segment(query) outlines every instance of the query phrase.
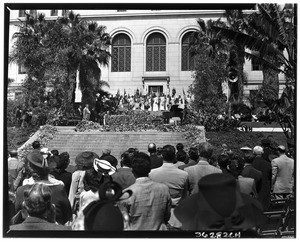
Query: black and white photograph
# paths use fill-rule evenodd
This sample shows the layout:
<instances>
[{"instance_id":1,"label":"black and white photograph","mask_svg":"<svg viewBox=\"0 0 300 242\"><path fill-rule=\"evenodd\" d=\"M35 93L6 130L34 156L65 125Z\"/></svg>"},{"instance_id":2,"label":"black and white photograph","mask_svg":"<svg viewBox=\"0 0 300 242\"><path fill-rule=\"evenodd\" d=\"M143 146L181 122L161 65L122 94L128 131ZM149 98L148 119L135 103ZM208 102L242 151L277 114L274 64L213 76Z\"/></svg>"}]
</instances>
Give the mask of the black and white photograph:
<instances>
[{"instance_id":1,"label":"black and white photograph","mask_svg":"<svg viewBox=\"0 0 300 242\"><path fill-rule=\"evenodd\" d=\"M2 238L51 238L170 239L174 238L193 239L296 238L296 133L297 24L297 2L250 3L192 2L121 2L50 2L29 2L3 3L3 97L2 234Z\"/></svg>"}]
</instances>

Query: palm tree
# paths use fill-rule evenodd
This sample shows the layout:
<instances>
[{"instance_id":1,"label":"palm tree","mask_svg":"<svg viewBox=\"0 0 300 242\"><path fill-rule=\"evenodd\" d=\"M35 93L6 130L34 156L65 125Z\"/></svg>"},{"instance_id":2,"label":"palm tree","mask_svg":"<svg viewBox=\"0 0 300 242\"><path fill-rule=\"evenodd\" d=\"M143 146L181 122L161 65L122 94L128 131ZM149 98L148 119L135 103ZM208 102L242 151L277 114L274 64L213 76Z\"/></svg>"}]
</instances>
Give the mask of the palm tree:
<instances>
[{"instance_id":1,"label":"palm tree","mask_svg":"<svg viewBox=\"0 0 300 242\"><path fill-rule=\"evenodd\" d=\"M28 94L35 95L36 90L31 88L34 86L38 88L41 96L45 93L46 84L53 87L52 96L59 100L57 106L64 112L74 105L77 71L79 71L80 82L79 84L83 94L83 101L92 104L96 93L99 89L108 84L101 80L101 65L107 65L109 62L110 54L108 50L111 42L110 36L105 31L105 26L99 26L94 22L89 22L80 18L80 14L76 14L72 11L67 15L52 21L46 21L42 13L35 17L26 14L25 21L20 22L20 31L13 36L16 40L9 60L24 65L27 70L29 84L24 83Z\"/></svg>"},{"instance_id":2,"label":"palm tree","mask_svg":"<svg viewBox=\"0 0 300 242\"><path fill-rule=\"evenodd\" d=\"M263 65L265 77L271 77L265 79L264 85L272 80L272 77L278 75L280 72L284 74L286 78L286 90L278 102L274 105L273 109L277 111L277 115L278 121L282 126L288 139L294 139L295 116L294 109L295 92L294 91L296 72L296 50L295 28L293 22L294 14L293 7L287 5L281 10L279 5L275 4L257 4L258 11L252 14L243 22L241 31L233 28L224 28L217 26L211 26L213 28L225 37L234 41L244 48L240 50L244 54L246 58L257 60ZM293 130L290 132L284 127L288 127ZM280 114L279 116L279 110L281 110ZM282 118L287 116L289 118ZM275 82L278 80L276 77ZM286 106L283 105L285 102ZM290 95L285 95L287 93Z\"/></svg>"},{"instance_id":3,"label":"palm tree","mask_svg":"<svg viewBox=\"0 0 300 242\"><path fill-rule=\"evenodd\" d=\"M107 66L109 62L110 54L108 50L111 43L111 39L108 33L105 32L106 28L105 26L100 26L95 22L89 22L82 20L78 14L76 15L71 11L68 16L59 19L59 23L65 26L69 32L68 35L70 43L68 46L69 65L67 67L69 75L70 73L69 79L71 82L70 84L69 101L73 102L75 97L75 92L76 82L75 73L79 70L79 86L82 91L82 102L87 103L94 104L95 94L105 86L109 86L107 82L100 80L101 76L101 65Z\"/></svg>"}]
</instances>

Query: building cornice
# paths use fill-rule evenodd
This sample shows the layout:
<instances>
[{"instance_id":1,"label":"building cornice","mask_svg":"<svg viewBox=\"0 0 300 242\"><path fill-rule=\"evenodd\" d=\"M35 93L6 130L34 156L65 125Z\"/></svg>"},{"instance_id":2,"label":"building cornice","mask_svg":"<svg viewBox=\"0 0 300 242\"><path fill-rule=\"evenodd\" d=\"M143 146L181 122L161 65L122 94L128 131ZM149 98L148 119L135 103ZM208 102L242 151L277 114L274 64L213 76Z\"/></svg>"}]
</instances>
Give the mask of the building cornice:
<instances>
[{"instance_id":1,"label":"building cornice","mask_svg":"<svg viewBox=\"0 0 300 242\"><path fill-rule=\"evenodd\" d=\"M79 14L82 19L91 20L100 20L127 19L142 18L140 17L147 18L158 18L158 17L162 18L169 17L176 18L180 17L209 18L219 18L224 17L225 10L156 10L150 11L122 12L107 13L89 14L80 14L80 11L75 9L74 12ZM21 18L17 18L9 20L11 24L17 23L21 20L25 20L25 16ZM61 16L46 16L45 19L48 20L54 20ZM256 10L243 10L244 14L251 14Z\"/></svg>"}]
</instances>

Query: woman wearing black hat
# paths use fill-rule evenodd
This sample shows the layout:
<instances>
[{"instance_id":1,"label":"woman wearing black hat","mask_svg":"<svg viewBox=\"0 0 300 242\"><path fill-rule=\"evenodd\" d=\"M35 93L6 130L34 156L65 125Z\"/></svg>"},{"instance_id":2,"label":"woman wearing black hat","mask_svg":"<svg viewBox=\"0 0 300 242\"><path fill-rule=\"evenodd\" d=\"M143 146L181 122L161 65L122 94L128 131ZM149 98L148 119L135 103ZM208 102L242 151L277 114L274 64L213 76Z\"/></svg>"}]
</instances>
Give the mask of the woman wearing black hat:
<instances>
[{"instance_id":1,"label":"woman wearing black hat","mask_svg":"<svg viewBox=\"0 0 300 242\"><path fill-rule=\"evenodd\" d=\"M72 175L72 179L68 198L72 207L73 214L77 214L79 207L78 208L80 194L84 189L83 179L85 175L86 170L92 169L93 165L94 159L99 157L96 153L89 151L85 151L78 154L75 159L76 166L76 170Z\"/></svg>"},{"instance_id":2,"label":"woman wearing black hat","mask_svg":"<svg viewBox=\"0 0 300 242\"><path fill-rule=\"evenodd\" d=\"M41 154L35 153L29 153L26 158L28 162L28 165L32 175L31 180L32 178L33 182L22 186L17 189L16 196L16 201L15 205L16 213L22 209L22 204L24 200L24 191L29 188L33 185L37 183L45 184L50 188L52 197L51 200L52 203L55 204L56 212L56 221L60 224L64 224L71 219L71 208L63 183L59 183L55 184L49 178L50 169L56 165L55 160L55 156L51 156L46 157Z\"/></svg>"},{"instance_id":3,"label":"woman wearing black hat","mask_svg":"<svg viewBox=\"0 0 300 242\"><path fill-rule=\"evenodd\" d=\"M69 194L70 187L72 178L72 173L67 171L66 170L70 162L69 153L67 152L63 152L57 156L60 158L57 161L56 169L55 167L53 170L52 172L51 170L51 176L52 174L55 178L64 182L66 193Z\"/></svg>"}]
</instances>

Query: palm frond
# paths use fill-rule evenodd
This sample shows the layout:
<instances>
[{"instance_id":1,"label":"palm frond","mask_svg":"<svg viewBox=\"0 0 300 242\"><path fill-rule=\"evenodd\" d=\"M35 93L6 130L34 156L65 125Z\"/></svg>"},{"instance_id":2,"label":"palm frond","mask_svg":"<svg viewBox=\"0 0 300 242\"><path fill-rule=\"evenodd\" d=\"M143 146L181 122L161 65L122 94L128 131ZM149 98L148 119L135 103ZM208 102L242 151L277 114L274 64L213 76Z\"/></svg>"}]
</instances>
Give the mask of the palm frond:
<instances>
[{"instance_id":1,"label":"palm frond","mask_svg":"<svg viewBox=\"0 0 300 242\"><path fill-rule=\"evenodd\" d=\"M273 63L263 58L262 58L258 55L245 51L244 54L246 59L251 60L258 60L259 62L260 63L268 68L272 69L277 72L283 72L284 74L284 70L283 70Z\"/></svg>"},{"instance_id":2,"label":"palm frond","mask_svg":"<svg viewBox=\"0 0 300 242\"><path fill-rule=\"evenodd\" d=\"M197 21L198 24L200 28L203 32L206 32L206 28L205 21L204 20L199 18Z\"/></svg>"},{"instance_id":3,"label":"palm frond","mask_svg":"<svg viewBox=\"0 0 300 242\"><path fill-rule=\"evenodd\" d=\"M259 51L262 56L266 56L272 54L277 54L282 55L282 51L281 53L276 47L271 44L266 40L262 40L259 38L251 36L252 35L245 34L241 32L229 29L221 28L216 26L212 26L212 28L218 31L219 31L219 33L227 38L237 42L238 43L247 48L252 50Z\"/></svg>"}]
</instances>

